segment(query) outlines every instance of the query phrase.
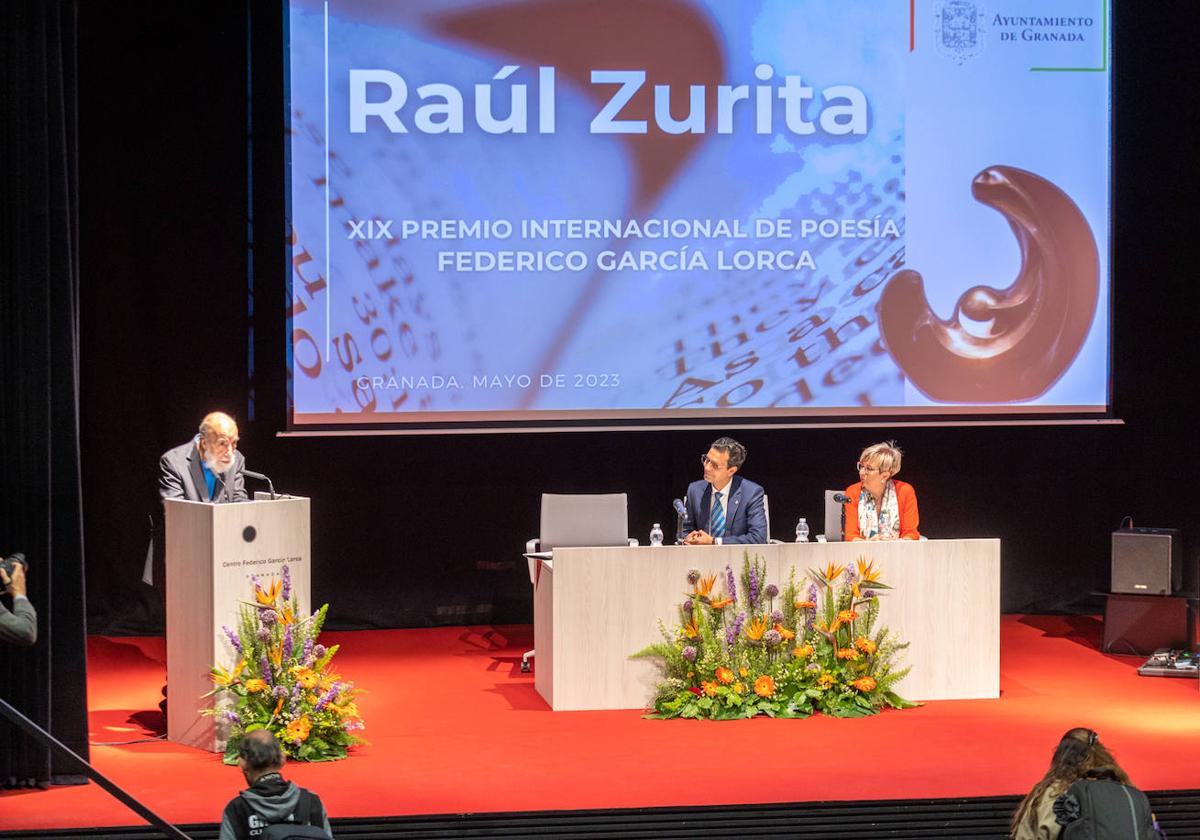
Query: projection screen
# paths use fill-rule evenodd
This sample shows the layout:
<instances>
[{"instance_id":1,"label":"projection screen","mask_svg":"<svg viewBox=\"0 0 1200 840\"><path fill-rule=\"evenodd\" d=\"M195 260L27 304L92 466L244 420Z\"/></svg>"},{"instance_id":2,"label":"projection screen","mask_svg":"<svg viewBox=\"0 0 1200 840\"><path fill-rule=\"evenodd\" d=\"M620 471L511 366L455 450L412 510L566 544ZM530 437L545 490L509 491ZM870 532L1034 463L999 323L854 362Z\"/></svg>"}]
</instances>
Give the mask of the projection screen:
<instances>
[{"instance_id":1,"label":"projection screen","mask_svg":"<svg viewBox=\"0 0 1200 840\"><path fill-rule=\"evenodd\" d=\"M1107 0L914 0L329 0L290 0L286 9L290 428L419 430L860 421L868 418L1104 418L1110 404L1110 26Z\"/></svg>"}]
</instances>

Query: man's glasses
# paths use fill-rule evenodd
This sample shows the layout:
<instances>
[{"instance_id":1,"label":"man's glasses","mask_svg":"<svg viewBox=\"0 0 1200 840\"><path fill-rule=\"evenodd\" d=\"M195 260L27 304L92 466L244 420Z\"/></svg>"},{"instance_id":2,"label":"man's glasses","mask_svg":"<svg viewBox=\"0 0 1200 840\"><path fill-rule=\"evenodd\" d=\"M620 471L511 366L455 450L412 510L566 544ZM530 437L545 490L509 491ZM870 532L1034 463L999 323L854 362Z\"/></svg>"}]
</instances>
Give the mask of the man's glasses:
<instances>
[{"instance_id":1,"label":"man's glasses","mask_svg":"<svg viewBox=\"0 0 1200 840\"><path fill-rule=\"evenodd\" d=\"M726 465L721 464L713 460L706 454L702 454L700 457L700 461L703 466L711 466L716 469L725 469Z\"/></svg>"}]
</instances>

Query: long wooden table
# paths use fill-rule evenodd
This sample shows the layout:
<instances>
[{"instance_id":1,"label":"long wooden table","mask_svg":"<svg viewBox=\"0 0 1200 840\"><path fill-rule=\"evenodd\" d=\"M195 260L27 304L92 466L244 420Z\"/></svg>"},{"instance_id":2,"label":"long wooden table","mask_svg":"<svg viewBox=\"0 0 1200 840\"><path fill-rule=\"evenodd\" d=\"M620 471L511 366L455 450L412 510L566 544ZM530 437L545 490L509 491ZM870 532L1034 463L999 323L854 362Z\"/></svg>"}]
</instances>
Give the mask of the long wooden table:
<instances>
[{"instance_id":1,"label":"long wooden table","mask_svg":"<svg viewBox=\"0 0 1200 840\"><path fill-rule=\"evenodd\" d=\"M722 575L727 564L740 576L746 546L557 548L551 560L542 560L535 588L535 687L554 710L633 709L649 705L662 669L655 661L629 659L630 654L662 639L658 626L660 618L669 628L678 623L678 606L685 598L689 568ZM874 561L889 589L881 598L880 623L911 644L900 662L913 668L896 690L909 700L932 700L997 698L999 692L1000 544L998 538L883 542L775 544L748 547L767 561L767 581L783 589L793 566L799 582L808 570L830 563L851 564L860 556Z\"/></svg>"}]
</instances>

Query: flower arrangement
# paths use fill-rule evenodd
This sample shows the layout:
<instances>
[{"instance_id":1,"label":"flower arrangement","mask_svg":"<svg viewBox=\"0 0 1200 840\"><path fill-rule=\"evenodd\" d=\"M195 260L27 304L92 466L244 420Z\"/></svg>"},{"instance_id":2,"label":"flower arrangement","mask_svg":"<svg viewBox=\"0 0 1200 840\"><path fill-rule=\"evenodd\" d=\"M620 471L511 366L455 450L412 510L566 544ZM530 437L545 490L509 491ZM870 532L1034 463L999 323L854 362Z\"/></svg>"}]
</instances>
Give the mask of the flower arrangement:
<instances>
[{"instance_id":1,"label":"flower arrangement","mask_svg":"<svg viewBox=\"0 0 1200 840\"><path fill-rule=\"evenodd\" d=\"M721 592L717 592L718 574L705 576L693 568L688 575L690 590L679 608L680 624L670 630L660 621L664 640L633 654L636 658L661 658L666 669L648 717L730 719L758 716L801 718L819 712L838 717L858 717L877 713L886 707L901 709L916 706L891 690L909 671L897 668L897 660L907 644L894 639L886 628L877 628L880 591L889 589L870 560L859 558L854 569L833 564L808 573L807 581L796 582L794 569L784 590L765 582L766 562L745 552L742 571L736 580L731 566L725 566Z\"/></svg>"},{"instance_id":2,"label":"flower arrangement","mask_svg":"<svg viewBox=\"0 0 1200 840\"><path fill-rule=\"evenodd\" d=\"M238 662L228 670L215 665L211 672L216 687L212 693L220 696L215 708L203 710L229 729L224 763L236 763L238 746L246 732L266 728L275 734L289 757L310 762L344 759L350 747L364 741L355 733L365 728L354 698L361 692L330 668L339 646L326 647L317 642L328 608L327 603L309 617L299 618L297 602L291 589L289 568L284 565L280 578L265 586L253 575L254 601L241 605L237 632L227 626L223 628Z\"/></svg>"}]
</instances>

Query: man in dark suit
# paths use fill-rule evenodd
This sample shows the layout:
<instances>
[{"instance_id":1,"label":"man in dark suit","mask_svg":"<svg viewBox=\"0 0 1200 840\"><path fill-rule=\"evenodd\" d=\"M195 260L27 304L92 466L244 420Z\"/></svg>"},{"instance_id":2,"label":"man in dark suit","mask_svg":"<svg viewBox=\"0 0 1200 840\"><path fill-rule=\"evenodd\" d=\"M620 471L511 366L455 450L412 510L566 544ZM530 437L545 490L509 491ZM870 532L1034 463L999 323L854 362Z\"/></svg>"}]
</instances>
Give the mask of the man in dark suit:
<instances>
[{"instance_id":1,"label":"man in dark suit","mask_svg":"<svg viewBox=\"0 0 1200 840\"><path fill-rule=\"evenodd\" d=\"M214 412L207 415L200 425L198 435L190 441L167 451L160 457L160 496L164 499L180 499L205 502L231 502L246 501L248 497L244 486L244 458L238 450L238 428L232 417L221 412Z\"/></svg>"},{"instance_id":2,"label":"man in dark suit","mask_svg":"<svg viewBox=\"0 0 1200 840\"><path fill-rule=\"evenodd\" d=\"M686 497L685 515L681 529L681 540L684 545L738 544L765 544L769 540L763 488L737 474L748 455L744 446L732 438L722 437L715 441L702 459L704 478L689 485Z\"/></svg>"}]
</instances>

